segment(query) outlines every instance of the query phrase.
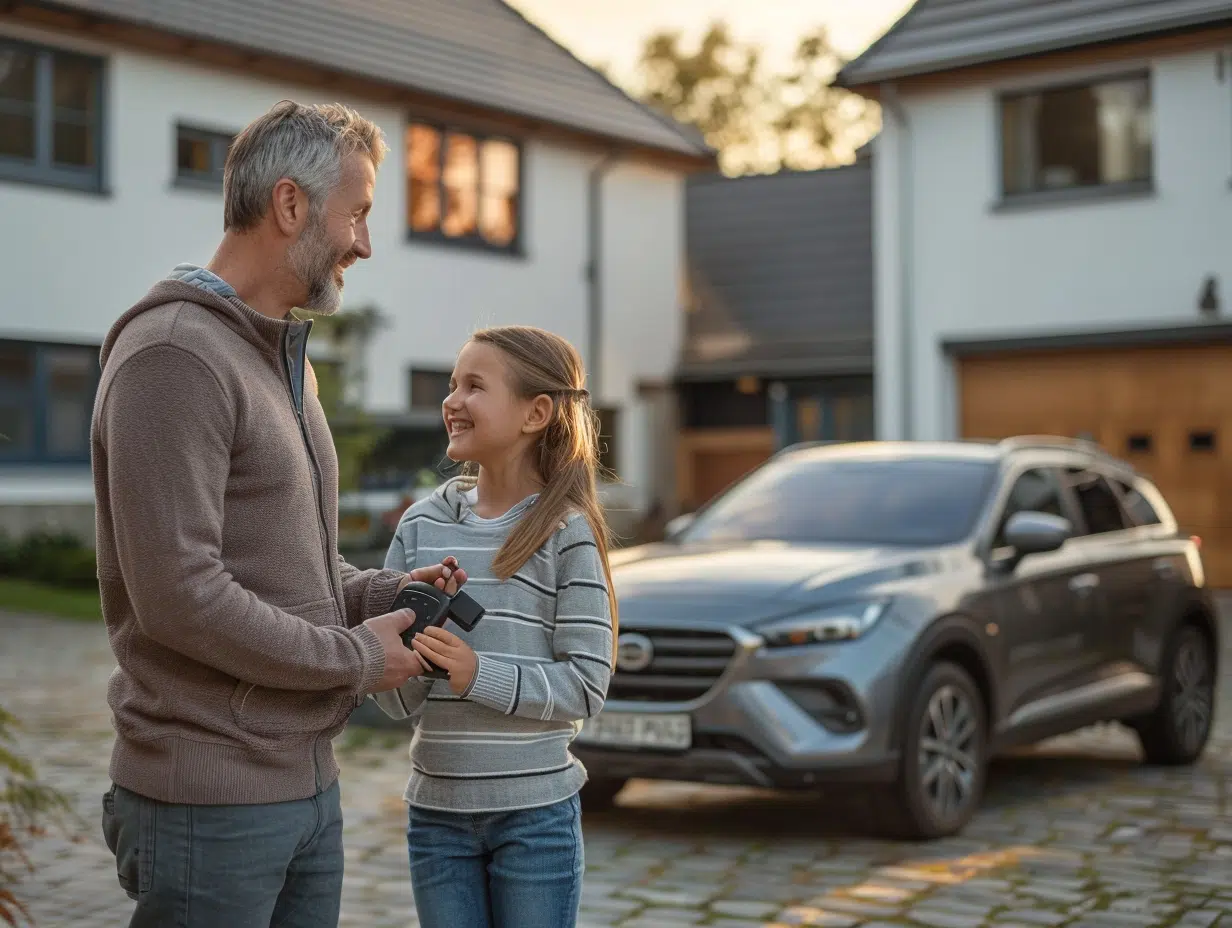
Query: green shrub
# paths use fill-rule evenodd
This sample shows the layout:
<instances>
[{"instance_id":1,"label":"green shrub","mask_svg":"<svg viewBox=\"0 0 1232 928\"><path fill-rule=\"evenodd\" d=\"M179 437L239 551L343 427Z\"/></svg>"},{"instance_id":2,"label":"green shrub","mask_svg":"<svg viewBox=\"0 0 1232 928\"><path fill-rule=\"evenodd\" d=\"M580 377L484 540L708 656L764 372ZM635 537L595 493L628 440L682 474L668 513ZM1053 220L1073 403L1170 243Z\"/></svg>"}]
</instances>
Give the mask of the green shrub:
<instances>
[{"instance_id":1,"label":"green shrub","mask_svg":"<svg viewBox=\"0 0 1232 928\"><path fill-rule=\"evenodd\" d=\"M66 533L37 532L30 535L17 544L0 543L0 574L38 582L61 586L87 588L97 586L95 552L81 543L76 537Z\"/></svg>"}]
</instances>

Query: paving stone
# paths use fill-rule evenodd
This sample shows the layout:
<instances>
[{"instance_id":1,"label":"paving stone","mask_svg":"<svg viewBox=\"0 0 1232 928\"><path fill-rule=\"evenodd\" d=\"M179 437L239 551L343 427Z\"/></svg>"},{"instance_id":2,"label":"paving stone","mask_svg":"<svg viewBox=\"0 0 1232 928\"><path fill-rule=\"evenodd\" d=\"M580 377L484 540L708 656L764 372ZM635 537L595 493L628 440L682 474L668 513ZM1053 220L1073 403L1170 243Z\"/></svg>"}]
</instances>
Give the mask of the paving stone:
<instances>
[{"instance_id":1,"label":"paving stone","mask_svg":"<svg viewBox=\"0 0 1232 928\"><path fill-rule=\"evenodd\" d=\"M1050 911L1043 909L1016 909L998 914L999 925L1002 920L1030 925L1054 926L1066 921L1071 917L1068 913L1062 913Z\"/></svg>"},{"instance_id":2,"label":"paving stone","mask_svg":"<svg viewBox=\"0 0 1232 928\"><path fill-rule=\"evenodd\" d=\"M1188 911L1183 914L1176 924L1185 928L1211 928L1221 917L1223 913L1217 910L1202 909Z\"/></svg>"},{"instance_id":3,"label":"paving stone","mask_svg":"<svg viewBox=\"0 0 1232 928\"><path fill-rule=\"evenodd\" d=\"M652 905L663 906L698 907L705 905L711 898L711 894L706 894L676 890L667 890L636 887L625 890L623 895Z\"/></svg>"},{"instance_id":4,"label":"paving stone","mask_svg":"<svg viewBox=\"0 0 1232 928\"><path fill-rule=\"evenodd\" d=\"M986 916L954 912L939 908L928 908L924 909L916 908L907 913L910 919L915 923L933 928L977 928L984 923Z\"/></svg>"},{"instance_id":5,"label":"paving stone","mask_svg":"<svg viewBox=\"0 0 1232 928\"><path fill-rule=\"evenodd\" d=\"M719 915L749 918L767 918L779 910L779 906L770 903L754 901L721 900L713 903L709 906L710 910Z\"/></svg>"},{"instance_id":6,"label":"paving stone","mask_svg":"<svg viewBox=\"0 0 1232 928\"><path fill-rule=\"evenodd\" d=\"M823 909L807 906L799 906L782 911L777 917L776 922L786 925L797 925L820 926L820 928L853 928L860 924L860 920L845 914Z\"/></svg>"}]
</instances>

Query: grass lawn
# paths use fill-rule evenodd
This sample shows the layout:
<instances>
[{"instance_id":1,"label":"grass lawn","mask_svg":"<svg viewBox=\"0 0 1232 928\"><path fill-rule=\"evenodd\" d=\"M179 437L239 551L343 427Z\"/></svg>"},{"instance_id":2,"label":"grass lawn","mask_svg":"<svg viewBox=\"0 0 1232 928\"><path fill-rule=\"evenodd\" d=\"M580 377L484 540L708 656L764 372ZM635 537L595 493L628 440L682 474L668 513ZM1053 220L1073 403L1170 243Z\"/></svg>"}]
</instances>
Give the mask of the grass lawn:
<instances>
[{"instance_id":1,"label":"grass lawn","mask_svg":"<svg viewBox=\"0 0 1232 928\"><path fill-rule=\"evenodd\" d=\"M10 577L0 577L0 611L19 613L52 615L65 618L85 620L101 620L100 596L96 590L60 588Z\"/></svg>"}]
</instances>

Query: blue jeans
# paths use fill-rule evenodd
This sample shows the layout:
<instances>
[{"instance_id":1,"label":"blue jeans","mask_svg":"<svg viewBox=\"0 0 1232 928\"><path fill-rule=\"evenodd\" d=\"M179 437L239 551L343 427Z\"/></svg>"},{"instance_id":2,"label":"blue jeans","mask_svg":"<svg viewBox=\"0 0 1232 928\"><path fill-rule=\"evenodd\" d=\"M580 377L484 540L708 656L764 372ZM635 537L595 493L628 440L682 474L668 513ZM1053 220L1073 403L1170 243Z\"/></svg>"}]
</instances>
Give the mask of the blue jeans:
<instances>
[{"instance_id":1,"label":"blue jeans","mask_svg":"<svg viewBox=\"0 0 1232 928\"><path fill-rule=\"evenodd\" d=\"M104 796L102 826L105 839L116 859L119 884L137 903L129 928L336 928L339 918L343 872L342 817L338 782L316 796L302 800L268 804L229 806L182 805L158 802L114 785Z\"/></svg>"},{"instance_id":2,"label":"blue jeans","mask_svg":"<svg viewBox=\"0 0 1232 928\"><path fill-rule=\"evenodd\" d=\"M421 928L574 928L577 919L584 867L580 801L578 795L546 807L502 813L467 814L409 808L408 842L412 883Z\"/></svg>"}]
</instances>

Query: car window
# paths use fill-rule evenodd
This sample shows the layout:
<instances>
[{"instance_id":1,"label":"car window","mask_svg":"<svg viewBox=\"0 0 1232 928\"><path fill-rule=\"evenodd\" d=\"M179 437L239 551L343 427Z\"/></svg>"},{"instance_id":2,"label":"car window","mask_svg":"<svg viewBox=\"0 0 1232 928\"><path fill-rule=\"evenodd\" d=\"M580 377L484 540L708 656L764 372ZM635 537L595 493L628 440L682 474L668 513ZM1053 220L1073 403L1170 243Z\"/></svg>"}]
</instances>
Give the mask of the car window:
<instances>
[{"instance_id":1,"label":"car window","mask_svg":"<svg viewBox=\"0 0 1232 928\"><path fill-rule=\"evenodd\" d=\"M1093 535L1119 531L1129 526L1114 491L1103 476L1090 470L1072 468L1067 471L1067 479L1074 492L1086 523L1086 534Z\"/></svg>"},{"instance_id":2,"label":"car window","mask_svg":"<svg viewBox=\"0 0 1232 928\"><path fill-rule=\"evenodd\" d=\"M1050 471L1039 469L1024 471L1016 480L1011 490L999 523L997 534L994 541L994 547L1003 547L1007 545L1004 535L1007 523L1015 513L1025 511L1042 512L1064 517L1059 484Z\"/></svg>"},{"instance_id":3,"label":"car window","mask_svg":"<svg viewBox=\"0 0 1232 928\"><path fill-rule=\"evenodd\" d=\"M1147 498L1135 487L1125 482L1115 479L1111 481L1120 493L1122 503L1135 523L1140 526L1161 524L1162 520Z\"/></svg>"},{"instance_id":4,"label":"car window","mask_svg":"<svg viewBox=\"0 0 1232 928\"><path fill-rule=\"evenodd\" d=\"M994 461L960 459L852 457L803 452L772 461L740 482L701 513L679 538L685 542L779 541L807 544L883 545L915 546L952 543L968 536L984 506L997 470Z\"/></svg>"}]
</instances>

